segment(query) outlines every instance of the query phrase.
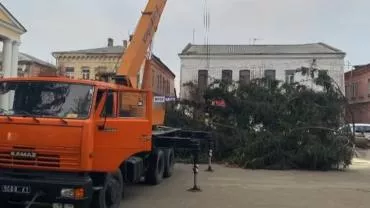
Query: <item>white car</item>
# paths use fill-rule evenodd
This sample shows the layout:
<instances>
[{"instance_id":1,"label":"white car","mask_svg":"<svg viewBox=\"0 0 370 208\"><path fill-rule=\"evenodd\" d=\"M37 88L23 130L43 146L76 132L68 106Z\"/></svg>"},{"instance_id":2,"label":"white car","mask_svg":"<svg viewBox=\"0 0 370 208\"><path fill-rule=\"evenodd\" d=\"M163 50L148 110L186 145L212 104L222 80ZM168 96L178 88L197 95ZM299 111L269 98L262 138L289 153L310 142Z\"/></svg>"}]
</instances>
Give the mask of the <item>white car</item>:
<instances>
[{"instance_id":1,"label":"white car","mask_svg":"<svg viewBox=\"0 0 370 208\"><path fill-rule=\"evenodd\" d=\"M364 123L355 123L353 128L353 124L348 124L341 128L342 129L349 127L352 133L354 133L356 137L364 137L368 140L370 140L370 124Z\"/></svg>"}]
</instances>

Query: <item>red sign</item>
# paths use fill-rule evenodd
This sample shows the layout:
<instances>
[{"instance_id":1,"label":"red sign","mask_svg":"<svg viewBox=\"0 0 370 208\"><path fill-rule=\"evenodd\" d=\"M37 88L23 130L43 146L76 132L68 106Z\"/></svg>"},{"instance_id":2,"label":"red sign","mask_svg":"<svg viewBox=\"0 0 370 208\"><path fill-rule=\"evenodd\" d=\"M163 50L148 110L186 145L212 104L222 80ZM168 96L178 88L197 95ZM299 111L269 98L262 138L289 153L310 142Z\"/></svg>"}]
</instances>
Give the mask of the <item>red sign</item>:
<instances>
[{"instance_id":1,"label":"red sign","mask_svg":"<svg viewBox=\"0 0 370 208\"><path fill-rule=\"evenodd\" d=\"M213 106L216 106L225 108L226 106L225 101L223 100L214 100L212 103Z\"/></svg>"}]
</instances>

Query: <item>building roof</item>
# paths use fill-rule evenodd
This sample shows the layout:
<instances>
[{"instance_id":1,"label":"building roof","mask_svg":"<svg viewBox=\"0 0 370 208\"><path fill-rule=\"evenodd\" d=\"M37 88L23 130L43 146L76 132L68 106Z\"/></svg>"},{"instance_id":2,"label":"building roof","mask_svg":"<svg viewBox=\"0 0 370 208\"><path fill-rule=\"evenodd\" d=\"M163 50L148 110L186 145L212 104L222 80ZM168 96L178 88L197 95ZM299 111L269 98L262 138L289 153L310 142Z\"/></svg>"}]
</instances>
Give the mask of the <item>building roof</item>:
<instances>
[{"instance_id":1,"label":"building roof","mask_svg":"<svg viewBox=\"0 0 370 208\"><path fill-rule=\"evenodd\" d=\"M357 65L353 66L354 68L354 70L366 69L364 68L369 69L370 69L370 62L369 64Z\"/></svg>"},{"instance_id":2,"label":"building roof","mask_svg":"<svg viewBox=\"0 0 370 208\"><path fill-rule=\"evenodd\" d=\"M296 54L335 54L346 55L343 51L328 45L324 43L318 42L320 43L298 44L274 45L208 45L208 47L205 45L194 45L189 43L183 50L179 55L181 56L188 55L208 55L206 54L215 55L273 55Z\"/></svg>"},{"instance_id":3,"label":"building roof","mask_svg":"<svg viewBox=\"0 0 370 208\"><path fill-rule=\"evenodd\" d=\"M56 68L56 66L54 65L39 59L28 54L24 53L22 53L20 52L18 56L18 61L21 62L28 62L37 63L37 64L53 68ZM0 52L0 62L2 62L3 58L3 54L4 53Z\"/></svg>"},{"instance_id":4,"label":"building roof","mask_svg":"<svg viewBox=\"0 0 370 208\"><path fill-rule=\"evenodd\" d=\"M61 51L53 52L53 56L59 54L122 54L123 50L123 46L112 46L110 47L106 47L89 49L77 50L65 51Z\"/></svg>"},{"instance_id":5,"label":"building roof","mask_svg":"<svg viewBox=\"0 0 370 208\"><path fill-rule=\"evenodd\" d=\"M176 75L167 67L167 65L163 63L161 59L153 54L152 55L153 60L154 60L159 64L163 66L161 67L164 67L169 73L170 71L170 73L175 79Z\"/></svg>"},{"instance_id":6,"label":"building roof","mask_svg":"<svg viewBox=\"0 0 370 208\"><path fill-rule=\"evenodd\" d=\"M4 11L16 25L19 29L23 31L24 33L27 32L26 28L18 21L6 7L0 2L0 9Z\"/></svg>"},{"instance_id":7,"label":"building roof","mask_svg":"<svg viewBox=\"0 0 370 208\"><path fill-rule=\"evenodd\" d=\"M125 47L117 45L119 46L110 46L99 48L85 49L81 50L61 51L54 52L52 53L55 58L57 55L66 54L110 54L115 54L120 55L124 52L124 48ZM166 69L175 77L175 75L162 60L158 57L156 55L152 54L153 59L158 63L164 67Z\"/></svg>"},{"instance_id":8,"label":"building roof","mask_svg":"<svg viewBox=\"0 0 370 208\"><path fill-rule=\"evenodd\" d=\"M353 76L361 75L370 71L370 62L369 64L359 65L355 65L352 70L350 70L344 73L346 79L348 79Z\"/></svg>"}]
</instances>

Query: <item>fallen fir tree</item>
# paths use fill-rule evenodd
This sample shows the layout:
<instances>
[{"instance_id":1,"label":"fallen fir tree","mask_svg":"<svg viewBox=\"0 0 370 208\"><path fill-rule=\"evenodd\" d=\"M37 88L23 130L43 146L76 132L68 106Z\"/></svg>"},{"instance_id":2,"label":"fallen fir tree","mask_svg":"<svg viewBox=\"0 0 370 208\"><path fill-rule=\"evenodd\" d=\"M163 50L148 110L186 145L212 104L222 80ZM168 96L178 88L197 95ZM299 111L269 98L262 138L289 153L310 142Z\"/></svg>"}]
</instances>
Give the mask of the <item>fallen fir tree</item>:
<instances>
[{"instance_id":1,"label":"fallen fir tree","mask_svg":"<svg viewBox=\"0 0 370 208\"><path fill-rule=\"evenodd\" d=\"M296 169L327 170L350 165L354 153L352 136L347 132L337 131L344 123L344 112L346 105L346 100L330 77L325 73L318 73L316 78L312 75L316 90L299 83L285 84L275 80L261 79L252 80L247 84L225 83L219 80L214 81L205 91L201 91L194 82L186 84L189 93L188 98L168 107L166 125L211 130L218 143L215 156L218 161L223 161L246 168L261 169ZM215 105L215 101L222 101L222 105ZM308 73L306 69L302 68L302 74Z\"/></svg>"}]
</instances>

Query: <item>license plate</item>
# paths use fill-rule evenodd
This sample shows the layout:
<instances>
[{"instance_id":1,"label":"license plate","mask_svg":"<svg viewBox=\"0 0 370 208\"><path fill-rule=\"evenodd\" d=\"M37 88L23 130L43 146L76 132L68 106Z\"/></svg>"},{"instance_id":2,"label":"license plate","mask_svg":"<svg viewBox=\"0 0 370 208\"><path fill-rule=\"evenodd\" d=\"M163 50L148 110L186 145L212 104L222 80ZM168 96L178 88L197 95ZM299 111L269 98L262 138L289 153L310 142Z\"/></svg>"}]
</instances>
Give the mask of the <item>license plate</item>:
<instances>
[{"instance_id":1,"label":"license plate","mask_svg":"<svg viewBox=\"0 0 370 208\"><path fill-rule=\"evenodd\" d=\"M30 194L31 192L31 188L28 186L9 185L1 185L1 191L4 193L9 193L26 194Z\"/></svg>"}]
</instances>

